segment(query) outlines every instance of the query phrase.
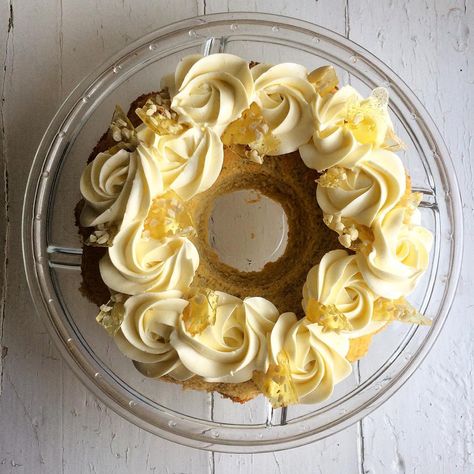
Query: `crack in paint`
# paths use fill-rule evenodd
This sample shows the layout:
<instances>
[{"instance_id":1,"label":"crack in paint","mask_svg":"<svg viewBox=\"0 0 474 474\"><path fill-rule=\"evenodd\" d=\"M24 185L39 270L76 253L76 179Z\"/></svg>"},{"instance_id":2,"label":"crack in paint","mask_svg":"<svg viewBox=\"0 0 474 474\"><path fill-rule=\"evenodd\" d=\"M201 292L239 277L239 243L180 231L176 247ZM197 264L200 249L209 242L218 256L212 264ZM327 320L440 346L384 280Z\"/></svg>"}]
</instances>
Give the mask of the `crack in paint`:
<instances>
[{"instance_id":1,"label":"crack in paint","mask_svg":"<svg viewBox=\"0 0 474 474\"><path fill-rule=\"evenodd\" d=\"M41 448L41 444L39 438L39 425L37 421L33 418L31 414L27 408L25 403L22 398L19 394L13 382L7 374L6 377L9 383L16 398L19 402L23 410L24 414L30 425L33 431L34 436L38 448L38 452L40 464L45 464L44 457L43 459Z\"/></svg>"},{"instance_id":2,"label":"crack in paint","mask_svg":"<svg viewBox=\"0 0 474 474\"><path fill-rule=\"evenodd\" d=\"M349 7L349 0L345 0L344 10L345 30L345 37L348 38L349 38L350 34L350 26Z\"/></svg>"}]
</instances>

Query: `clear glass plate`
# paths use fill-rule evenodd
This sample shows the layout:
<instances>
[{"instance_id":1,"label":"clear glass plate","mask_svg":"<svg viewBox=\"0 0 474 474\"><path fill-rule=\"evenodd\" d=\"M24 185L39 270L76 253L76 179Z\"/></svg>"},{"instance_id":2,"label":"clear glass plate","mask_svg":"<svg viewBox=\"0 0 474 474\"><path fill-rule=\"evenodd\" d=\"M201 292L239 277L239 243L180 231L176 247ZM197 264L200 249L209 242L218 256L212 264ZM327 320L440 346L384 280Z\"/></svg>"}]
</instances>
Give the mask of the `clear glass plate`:
<instances>
[{"instance_id":1,"label":"clear glass plate","mask_svg":"<svg viewBox=\"0 0 474 474\"><path fill-rule=\"evenodd\" d=\"M90 390L115 411L137 425L164 438L198 448L232 452L258 452L295 447L327 436L357 421L389 398L410 376L432 347L445 321L455 293L462 253L462 220L460 196L453 168L445 146L431 118L411 91L393 71L357 44L321 27L295 19L255 13L234 13L195 18L170 25L142 38L114 57L81 83L66 100L52 121L39 147L30 173L24 205L22 240L26 273L34 302L62 355ZM95 322L97 309L79 292L81 249L73 214L79 198L79 179L89 153L107 127L116 103L125 109L139 94L158 89L161 76L173 71L179 59L187 54L199 52L206 54L223 51L237 54L250 60L276 63L288 61L301 63L311 69L324 64L333 64L344 83L349 81L364 94L378 86L388 87L391 97L390 107L396 131L408 146L402 157L411 175L414 188L423 193L422 222L434 232L435 240L429 269L410 300L434 321L431 327L393 324L375 338L367 357L355 365L352 377L337 386L334 395L323 404L272 410L262 396L244 405L234 404L218 395L182 390L179 386L143 377L117 349L109 337ZM234 246L228 259L238 258L239 249ZM221 242L220 252L225 254L225 244ZM279 225L283 226L281 219L271 219ZM254 231L261 232L263 227L256 225ZM279 213L273 207L268 213Z\"/></svg>"}]
</instances>

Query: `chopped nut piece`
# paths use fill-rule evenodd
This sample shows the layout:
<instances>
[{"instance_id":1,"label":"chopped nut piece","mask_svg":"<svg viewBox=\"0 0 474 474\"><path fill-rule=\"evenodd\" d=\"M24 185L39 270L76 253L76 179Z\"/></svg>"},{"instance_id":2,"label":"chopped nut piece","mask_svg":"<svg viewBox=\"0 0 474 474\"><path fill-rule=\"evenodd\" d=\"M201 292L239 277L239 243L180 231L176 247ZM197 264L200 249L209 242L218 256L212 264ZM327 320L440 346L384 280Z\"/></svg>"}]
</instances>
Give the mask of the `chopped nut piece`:
<instances>
[{"instance_id":1,"label":"chopped nut piece","mask_svg":"<svg viewBox=\"0 0 474 474\"><path fill-rule=\"evenodd\" d=\"M110 234L106 233L104 235L97 239L97 244L102 245L106 243L109 239L109 235Z\"/></svg>"},{"instance_id":2,"label":"chopped nut piece","mask_svg":"<svg viewBox=\"0 0 474 474\"><path fill-rule=\"evenodd\" d=\"M123 302L125 299L126 297L127 296L121 293L114 293L111 297L111 301L115 303L119 302Z\"/></svg>"},{"instance_id":3,"label":"chopped nut piece","mask_svg":"<svg viewBox=\"0 0 474 474\"><path fill-rule=\"evenodd\" d=\"M251 161L258 164L262 164L263 162L263 156L260 155L257 151L257 150L252 149L250 150L246 150L245 153L246 157Z\"/></svg>"},{"instance_id":4,"label":"chopped nut piece","mask_svg":"<svg viewBox=\"0 0 474 474\"><path fill-rule=\"evenodd\" d=\"M117 149L124 148L130 150L135 149L138 144L138 140L136 136L136 132L134 127L122 109L117 105L114 112L109 130L113 140L118 143L116 146L111 148L108 152L114 152L117 147Z\"/></svg>"},{"instance_id":5,"label":"chopped nut piece","mask_svg":"<svg viewBox=\"0 0 474 474\"><path fill-rule=\"evenodd\" d=\"M352 244L352 242L351 238L349 234L341 234L338 238L338 239L342 246L346 248L350 248Z\"/></svg>"},{"instance_id":6,"label":"chopped nut piece","mask_svg":"<svg viewBox=\"0 0 474 474\"><path fill-rule=\"evenodd\" d=\"M136 113L145 125L159 135L177 135L186 130L187 126L178 122L178 117L176 113L170 110L170 102L163 99L160 94L155 97L148 99L142 108L136 108Z\"/></svg>"},{"instance_id":7,"label":"chopped nut piece","mask_svg":"<svg viewBox=\"0 0 474 474\"><path fill-rule=\"evenodd\" d=\"M317 179L316 181L320 186L328 188L335 188L339 187L341 183L347 179L347 174L345 169L341 167L335 166L330 168Z\"/></svg>"},{"instance_id":8,"label":"chopped nut piece","mask_svg":"<svg viewBox=\"0 0 474 474\"><path fill-rule=\"evenodd\" d=\"M113 129L112 132L112 136L115 141L118 142L122 141L122 135L120 130L118 129Z\"/></svg>"},{"instance_id":9,"label":"chopped nut piece","mask_svg":"<svg viewBox=\"0 0 474 474\"><path fill-rule=\"evenodd\" d=\"M355 226L353 224L351 227L347 229L348 234L350 237L351 241L353 241L357 240L359 233Z\"/></svg>"},{"instance_id":10,"label":"chopped nut piece","mask_svg":"<svg viewBox=\"0 0 474 474\"><path fill-rule=\"evenodd\" d=\"M104 246L102 247L111 246L113 242L113 238L114 238L117 232L117 226L111 225L106 231L104 225L100 225L94 230L92 234L91 234L84 240L84 244L97 247Z\"/></svg>"},{"instance_id":11,"label":"chopped nut piece","mask_svg":"<svg viewBox=\"0 0 474 474\"><path fill-rule=\"evenodd\" d=\"M324 214L323 219L324 223L329 226L332 222L334 218L334 215L330 214Z\"/></svg>"},{"instance_id":12,"label":"chopped nut piece","mask_svg":"<svg viewBox=\"0 0 474 474\"><path fill-rule=\"evenodd\" d=\"M279 145L278 139L272 134L268 125L264 119L260 109L256 103L252 103L249 109L245 110L240 118L229 124L222 135L222 140L224 145L231 146L241 157L242 154L238 147L240 145L247 145L250 150L245 151L245 156L258 163L263 162L263 157L277 149ZM254 155L248 155L254 151Z\"/></svg>"}]
</instances>

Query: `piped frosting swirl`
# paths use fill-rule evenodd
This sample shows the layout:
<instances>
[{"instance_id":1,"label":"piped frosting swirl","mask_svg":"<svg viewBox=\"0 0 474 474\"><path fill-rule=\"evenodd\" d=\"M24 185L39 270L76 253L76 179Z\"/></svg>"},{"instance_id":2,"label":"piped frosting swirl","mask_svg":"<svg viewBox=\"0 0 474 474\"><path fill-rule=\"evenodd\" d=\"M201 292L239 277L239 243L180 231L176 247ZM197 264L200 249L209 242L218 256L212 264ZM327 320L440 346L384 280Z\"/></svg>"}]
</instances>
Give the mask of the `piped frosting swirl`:
<instances>
[{"instance_id":1,"label":"piped frosting swirl","mask_svg":"<svg viewBox=\"0 0 474 474\"><path fill-rule=\"evenodd\" d=\"M143 221L136 221L118 233L115 238L113 246L109 248L107 254L100 260L100 273L105 284L114 291L130 295L134 295L144 292L154 292L172 289L183 290L190 286L199 263L199 255L195 247L188 238L176 236L158 240L143 236Z\"/></svg>"},{"instance_id":2,"label":"piped frosting swirl","mask_svg":"<svg viewBox=\"0 0 474 474\"><path fill-rule=\"evenodd\" d=\"M211 187L219 175L223 164L223 146L219 137L212 129L194 127L177 136L168 135L158 138L155 149L166 190L173 189L182 199L187 200L199 193L205 191Z\"/></svg>"},{"instance_id":3,"label":"piped frosting swirl","mask_svg":"<svg viewBox=\"0 0 474 474\"><path fill-rule=\"evenodd\" d=\"M352 370L351 364L345 358L349 348L349 341L345 336L330 332L324 332L322 327L314 323L309 323L306 319L298 320L294 313L283 313L278 319L271 333L269 347L269 355L270 363L278 366L278 356L283 350L288 359L293 387L296 392L299 402L304 404L321 402L329 397L332 393L336 384L348 376Z\"/></svg>"},{"instance_id":4,"label":"piped frosting swirl","mask_svg":"<svg viewBox=\"0 0 474 474\"><path fill-rule=\"evenodd\" d=\"M356 223L370 227L376 219L381 217L398 203L406 191L406 177L404 168L400 158L391 151L379 149L370 152L363 161L351 168L338 168L337 178L326 184L324 179L320 179L317 189L317 202L325 214L332 215L339 215L343 218L347 218ZM330 173L334 168L325 174Z\"/></svg>"},{"instance_id":5,"label":"piped frosting swirl","mask_svg":"<svg viewBox=\"0 0 474 474\"><path fill-rule=\"evenodd\" d=\"M208 382L226 382L235 383L251 380L254 370L265 370L267 361L267 335L272 329L279 316L279 312L272 303L262 298L247 298L243 301L230 295L217 291L218 297L218 303L215 322L197 335L192 335L187 331L182 319L176 333L171 336L171 343L176 350L183 364L194 373L203 377Z\"/></svg>"},{"instance_id":6,"label":"piped frosting swirl","mask_svg":"<svg viewBox=\"0 0 474 474\"><path fill-rule=\"evenodd\" d=\"M146 215L153 197L160 193L163 188L161 176L157 161L139 149L133 152L122 149L100 153L86 167L81 177L80 190L85 200L85 204L80 219L82 227L93 227L102 224L114 224L119 226Z\"/></svg>"},{"instance_id":7,"label":"piped frosting swirl","mask_svg":"<svg viewBox=\"0 0 474 474\"><path fill-rule=\"evenodd\" d=\"M339 322L340 328L333 328L352 337L359 337L365 333L372 333L381 327L384 323L373 322L374 301L376 296L364 280L358 265L357 256L344 250L334 250L325 254L318 265L314 266L309 272L303 288L303 306L308 318L319 319L319 324L327 327L325 322L319 315L310 314L312 310L311 302L317 302L326 307L332 306L337 314L344 319Z\"/></svg>"},{"instance_id":8,"label":"piped frosting swirl","mask_svg":"<svg viewBox=\"0 0 474 474\"><path fill-rule=\"evenodd\" d=\"M169 86L172 97L172 109L178 113L182 121L197 126L205 126L213 128L220 134L227 124L238 118L244 110L248 108L253 99L254 85L248 63L239 57L231 54L217 54L208 56L193 55L183 58L178 65L174 77L174 81L168 79L165 84Z\"/></svg>"},{"instance_id":9,"label":"piped frosting swirl","mask_svg":"<svg viewBox=\"0 0 474 474\"><path fill-rule=\"evenodd\" d=\"M416 284L428 267L429 263L429 254L433 241L433 237L430 231L419 225L419 212L409 217L405 207L396 207L389 212L373 226L374 238L371 251L358 253L358 260L362 275L369 286L375 293L386 298L395 299L410 294L415 288Z\"/></svg>"},{"instance_id":10,"label":"piped frosting swirl","mask_svg":"<svg viewBox=\"0 0 474 474\"><path fill-rule=\"evenodd\" d=\"M378 148L391 145L389 138L393 133L393 126L387 109L388 95L384 89L376 89L371 96L364 100L353 87L346 85L333 94L327 94L323 96L317 94L312 104L313 120L313 135L309 143L302 145L299 150L303 160L308 167L322 171L334 166L352 167L365 158L366 155L371 148Z\"/></svg>"},{"instance_id":11,"label":"piped frosting swirl","mask_svg":"<svg viewBox=\"0 0 474 474\"><path fill-rule=\"evenodd\" d=\"M126 356L135 361L135 365L141 372L150 377L160 377L164 375L168 375L178 380L184 380L193 376L193 373L186 369L181 362L175 350L170 343L170 335L177 327L179 318L188 302L182 298L182 293L178 291L169 291L158 293L144 293L128 298L124 304L124 316L120 329L114 338L118 347Z\"/></svg>"},{"instance_id":12,"label":"piped frosting swirl","mask_svg":"<svg viewBox=\"0 0 474 474\"><path fill-rule=\"evenodd\" d=\"M269 154L278 155L292 152L297 150L299 146L307 142L311 136L313 129L311 111L309 105L315 95L314 89L307 79L307 70L303 66L292 63L286 63L273 66L266 64L259 64L252 68L252 74L255 81L256 101L262 112L263 117L270 128L271 132L278 142L278 146Z\"/></svg>"}]
</instances>

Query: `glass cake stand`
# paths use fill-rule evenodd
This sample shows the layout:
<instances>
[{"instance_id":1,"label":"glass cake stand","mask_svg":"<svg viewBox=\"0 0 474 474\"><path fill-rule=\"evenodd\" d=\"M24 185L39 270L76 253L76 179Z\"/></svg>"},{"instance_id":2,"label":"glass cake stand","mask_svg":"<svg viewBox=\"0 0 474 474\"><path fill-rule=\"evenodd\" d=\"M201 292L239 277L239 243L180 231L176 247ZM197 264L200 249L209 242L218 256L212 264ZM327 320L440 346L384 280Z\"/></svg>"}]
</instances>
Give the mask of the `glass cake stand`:
<instances>
[{"instance_id":1,"label":"glass cake stand","mask_svg":"<svg viewBox=\"0 0 474 474\"><path fill-rule=\"evenodd\" d=\"M435 124L413 93L392 70L360 46L327 29L296 19L258 13L232 13L193 18L164 27L135 42L101 66L71 93L53 119L40 144L31 169L24 203L22 237L25 267L30 290L37 309L62 355L86 386L109 407L138 426L166 439L198 448L228 452L261 452L295 447L326 437L358 421L393 395L411 375L431 349L442 328L453 300L459 275L462 251L462 216L460 196L452 163ZM337 69L342 83L350 82L364 94L380 85L390 90L390 108L396 131L408 146L402 157L411 175L414 188L423 194L421 209L423 224L432 230L435 237L429 270L409 300L434 320L431 328L395 323L375 337L367 357L354 365L353 375L338 386L330 399L322 404L273 410L261 396L245 405L234 404L218 395L182 390L179 386L143 377L117 349L107 334L95 322L97 308L80 293L81 247L74 221L74 208L79 199L79 179L89 153L107 127L116 103L125 109L138 96L147 91L158 90L161 76L174 70L179 58L192 53L208 54L226 51L254 61L276 63L292 61L303 64L310 69L329 63ZM282 221L278 216L279 210L266 203L259 212L272 217L267 226L255 226L254 232L272 232L269 226L276 222L281 233ZM255 249L250 240L242 239L241 248L233 246L229 261ZM280 250L276 247L265 252L270 256ZM281 239L273 238L267 240L281 246Z\"/></svg>"}]
</instances>

